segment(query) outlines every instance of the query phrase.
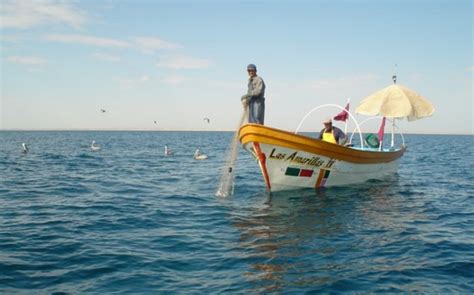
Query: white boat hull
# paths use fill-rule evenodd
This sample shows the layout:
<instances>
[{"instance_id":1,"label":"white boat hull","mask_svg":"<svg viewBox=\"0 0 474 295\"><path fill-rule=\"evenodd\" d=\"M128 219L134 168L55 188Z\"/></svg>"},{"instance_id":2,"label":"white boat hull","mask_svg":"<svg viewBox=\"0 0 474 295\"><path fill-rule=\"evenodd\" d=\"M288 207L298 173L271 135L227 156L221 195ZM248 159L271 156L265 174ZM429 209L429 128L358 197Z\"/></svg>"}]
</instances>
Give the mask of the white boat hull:
<instances>
[{"instance_id":1,"label":"white boat hull","mask_svg":"<svg viewBox=\"0 0 474 295\"><path fill-rule=\"evenodd\" d=\"M356 164L319 155L266 144L259 144L261 152L266 155L265 166L271 190L280 190L298 188L315 188L335 186L341 186L364 182L370 179L380 179L390 174L396 173L398 169L399 159L388 163L368 164ZM252 153L256 149L253 143L244 147ZM295 160L297 157L304 162L302 159L311 159L304 164ZM279 154L281 158L275 157Z\"/></svg>"},{"instance_id":2,"label":"white boat hull","mask_svg":"<svg viewBox=\"0 0 474 295\"><path fill-rule=\"evenodd\" d=\"M241 128L240 136L243 147L257 159L267 188L271 191L299 188L316 188L347 185L364 182L370 179L380 179L389 174L395 173L398 169L399 160L404 152L405 148L395 151L364 150L345 147L267 127L250 124Z\"/></svg>"}]
</instances>

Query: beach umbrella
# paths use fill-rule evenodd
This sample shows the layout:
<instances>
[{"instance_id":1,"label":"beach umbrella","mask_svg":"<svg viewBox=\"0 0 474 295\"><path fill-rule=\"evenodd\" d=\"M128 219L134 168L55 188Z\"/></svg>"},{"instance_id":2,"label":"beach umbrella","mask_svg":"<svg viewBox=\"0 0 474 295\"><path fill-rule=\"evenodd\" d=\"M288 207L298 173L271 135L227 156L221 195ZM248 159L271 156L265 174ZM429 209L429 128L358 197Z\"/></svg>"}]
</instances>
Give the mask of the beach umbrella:
<instances>
[{"instance_id":1,"label":"beach umbrella","mask_svg":"<svg viewBox=\"0 0 474 295\"><path fill-rule=\"evenodd\" d=\"M393 80L394 84L378 91L368 96L361 101L356 109L356 113L365 115L376 116L380 116L388 118L392 118L392 126L391 147L394 147L394 133L395 119L402 119L407 118L408 121L412 121L431 116L434 112L434 107L428 100L409 88L396 84L397 75L393 75ZM383 126L385 126L385 121L382 122Z\"/></svg>"},{"instance_id":2,"label":"beach umbrella","mask_svg":"<svg viewBox=\"0 0 474 295\"><path fill-rule=\"evenodd\" d=\"M393 84L393 85L386 87L363 99L356 109L356 113L366 115L401 119L406 118L411 121L430 116L434 113L434 107L428 100L412 90L401 85Z\"/></svg>"}]
</instances>

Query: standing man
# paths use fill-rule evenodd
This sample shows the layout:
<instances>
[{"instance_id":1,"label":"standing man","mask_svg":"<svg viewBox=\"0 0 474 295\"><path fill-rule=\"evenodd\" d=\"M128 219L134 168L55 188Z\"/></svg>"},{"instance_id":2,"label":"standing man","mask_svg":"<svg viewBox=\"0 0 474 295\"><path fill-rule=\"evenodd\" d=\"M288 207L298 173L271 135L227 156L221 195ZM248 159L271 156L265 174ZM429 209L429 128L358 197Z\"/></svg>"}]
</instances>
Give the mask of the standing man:
<instances>
[{"instance_id":1,"label":"standing man","mask_svg":"<svg viewBox=\"0 0 474 295\"><path fill-rule=\"evenodd\" d=\"M247 71L249 76L248 89L247 93L241 97L242 104L244 105L244 108L249 107L249 116L248 121L249 123L264 124L265 100L264 93L265 95L265 84L262 78L256 75L257 71L255 64L249 64L247 67Z\"/></svg>"}]
</instances>

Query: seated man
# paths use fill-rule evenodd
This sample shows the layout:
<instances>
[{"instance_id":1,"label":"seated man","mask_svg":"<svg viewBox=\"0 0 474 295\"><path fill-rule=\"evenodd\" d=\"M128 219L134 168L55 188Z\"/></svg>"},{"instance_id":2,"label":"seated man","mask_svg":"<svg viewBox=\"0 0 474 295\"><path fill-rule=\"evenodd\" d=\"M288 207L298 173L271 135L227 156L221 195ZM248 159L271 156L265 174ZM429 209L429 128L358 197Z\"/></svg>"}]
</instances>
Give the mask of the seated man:
<instances>
[{"instance_id":1,"label":"seated man","mask_svg":"<svg viewBox=\"0 0 474 295\"><path fill-rule=\"evenodd\" d=\"M332 122L331 118L327 118L323 123L325 127L321 130L318 138L323 140L324 141L330 142L335 144L339 144L344 145L347 140L345 135L343 131L340 129L334 126L332 126Z\"/></svg>"}]
</instances>

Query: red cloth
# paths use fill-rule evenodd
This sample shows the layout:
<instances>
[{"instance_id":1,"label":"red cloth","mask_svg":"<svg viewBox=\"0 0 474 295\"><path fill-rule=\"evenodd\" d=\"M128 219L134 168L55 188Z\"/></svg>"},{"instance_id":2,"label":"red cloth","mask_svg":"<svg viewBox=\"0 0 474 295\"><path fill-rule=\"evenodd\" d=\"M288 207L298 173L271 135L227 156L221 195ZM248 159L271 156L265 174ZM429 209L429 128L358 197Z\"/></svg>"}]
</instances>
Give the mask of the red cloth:
<instances>
[{"instance_id":1,"label":"red cloth","mask_svg":"<svg viewBox=\"0 0 474 295\"><path fill-rule=\"evenodd\" d=\"M347 111L349 110L349 104L348 102L344 110L332 118L337 121L344 121L344 122L348 119L349 115Z\"/></svg>"},{"instance_id":2,"label":"red cloth","mask_svg":"<svg viewBox=\"0 0 474 295\"><path fill-rule=\"evenodd\" d=\"M384 130L386 119L386 117L383 117L381 125L378 132L378 136L380 143L381 144L382 144L384 136Z\"/></svg>"}]
</instances>

